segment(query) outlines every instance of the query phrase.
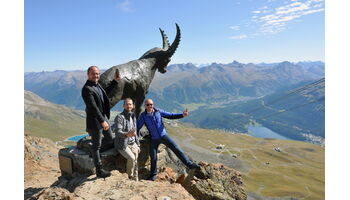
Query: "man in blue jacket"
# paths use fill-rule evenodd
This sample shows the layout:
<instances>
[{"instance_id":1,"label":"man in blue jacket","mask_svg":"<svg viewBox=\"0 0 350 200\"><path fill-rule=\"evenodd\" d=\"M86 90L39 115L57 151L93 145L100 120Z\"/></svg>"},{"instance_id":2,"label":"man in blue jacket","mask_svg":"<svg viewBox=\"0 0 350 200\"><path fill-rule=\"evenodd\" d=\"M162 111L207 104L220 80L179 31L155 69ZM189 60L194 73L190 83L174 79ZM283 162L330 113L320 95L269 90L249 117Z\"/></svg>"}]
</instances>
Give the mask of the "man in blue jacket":
<instances>
[{"instance_id":1,"label":"man in blue jacket","mask_svg":"<svg viewBox=\"0 0 350 200\"><path fill-rule=\"evenodd\" d=\"M151 168L151 173L149 179L153 181L156 179L157 171L157 165L156 167L157 159L157 155L158 147L161 143L170 148L183 163L190 169L200 168L199 166L191 161L183 152L177 144L170 138L166 132L162 119L162 117L169 119L177 119L185 117L189 114L187 108L183 113L177 114L167 112L160 109L155 109L152 99L147 99L145 102L145 111L141 113L138 119L137 124L137 128L138 134L143 125L145 124L151 136L150 148Z\"/></svg>"}]
</instances>

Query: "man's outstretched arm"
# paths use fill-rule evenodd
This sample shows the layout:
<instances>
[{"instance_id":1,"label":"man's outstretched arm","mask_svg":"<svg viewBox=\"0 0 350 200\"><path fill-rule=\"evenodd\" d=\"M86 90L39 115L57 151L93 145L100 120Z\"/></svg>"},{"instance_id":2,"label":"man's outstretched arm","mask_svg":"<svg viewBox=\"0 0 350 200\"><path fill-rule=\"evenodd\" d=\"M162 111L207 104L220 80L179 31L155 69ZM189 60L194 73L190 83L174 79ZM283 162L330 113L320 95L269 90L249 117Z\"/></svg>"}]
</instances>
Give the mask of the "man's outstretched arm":
<instances>
[{"instance_id":1,"label":"man's outstretched arm","mask_svg":"<svg viewBox=\"0 0 350 200\"><path fill-rule=\"evenodd\" d=\"M163 110L159 110L160 113L162 117L169 119L178 119L188 116L188 111L187 109L182 113L173 113L167 112Z\"/></svg>"}]
</instances>

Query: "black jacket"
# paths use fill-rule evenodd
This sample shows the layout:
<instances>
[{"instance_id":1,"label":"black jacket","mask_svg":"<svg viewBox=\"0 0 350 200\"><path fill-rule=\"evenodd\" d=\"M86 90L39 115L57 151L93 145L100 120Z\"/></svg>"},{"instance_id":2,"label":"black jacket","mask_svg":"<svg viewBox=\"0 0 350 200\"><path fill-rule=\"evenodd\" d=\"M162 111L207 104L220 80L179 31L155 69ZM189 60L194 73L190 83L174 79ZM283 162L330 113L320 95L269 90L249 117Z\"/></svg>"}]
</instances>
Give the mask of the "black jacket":
<instances>
[{"instance_id":1,"label":"black jacket","mask_svg":"<svg viewBox=\"0 0 350 200\"><path fill-rule=\"evenodd\" d=\"M110 117L110 102L108 97L108 93L114 88L117 82L113 80L110 85L106 88L104 88L100 87L102 91L104 102L102 102L102 100L98 93L94 87L96 84L88 80L87 80L82 89L82 97L85 103L86 107L85 109L86 113L86 130L97 130L102 129L102 125L100 124L104 121L107 121Z\"/></svg>"}]
</instances>

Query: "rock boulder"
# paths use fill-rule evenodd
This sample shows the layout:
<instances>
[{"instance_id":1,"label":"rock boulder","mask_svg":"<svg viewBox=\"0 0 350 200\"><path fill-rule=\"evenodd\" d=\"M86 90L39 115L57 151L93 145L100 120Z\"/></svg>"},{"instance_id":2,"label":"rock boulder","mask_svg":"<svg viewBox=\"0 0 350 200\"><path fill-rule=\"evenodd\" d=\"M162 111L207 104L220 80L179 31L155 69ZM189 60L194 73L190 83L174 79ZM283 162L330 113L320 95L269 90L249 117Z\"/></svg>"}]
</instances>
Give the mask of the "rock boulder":
<instances>
[{"instance_id":1,"label":"rock boulder","mask_svg":"<svg viewBox=\"0 0 350 200\"><path fill-rule=\"evenodd\" d=\"M195 199L206 200L233 200L231 199L240 200L247 200L247 195L243 187L243 184L240 172L221 164L210 164L201 162L198 164L202 167L200 169L192 170L190 172L184 181L182 185Z\"/></svg>"},{"instance_id":2,"label":"rock boulder","mask_svg":"<svg viewBox=\"0 0 350 200\"><path fill-rule=\"evenodd\" d=\"M67 190L67 189L55 187L50 187L52 188L47 188L43 190L37 194L31 197L30 200L72 200L74 199L74 195Z\"/></svg>"}]
</instances>

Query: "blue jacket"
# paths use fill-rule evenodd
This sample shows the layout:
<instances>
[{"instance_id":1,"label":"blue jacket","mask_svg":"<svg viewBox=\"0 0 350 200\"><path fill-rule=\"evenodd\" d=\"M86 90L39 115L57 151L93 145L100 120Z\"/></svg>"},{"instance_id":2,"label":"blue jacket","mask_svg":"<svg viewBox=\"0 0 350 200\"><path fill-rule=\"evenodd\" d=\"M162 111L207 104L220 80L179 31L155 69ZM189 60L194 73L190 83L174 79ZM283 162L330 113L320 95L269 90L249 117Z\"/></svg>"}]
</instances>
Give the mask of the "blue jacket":
<instances>
[{"instance_id":1,"label":"blue jacket","mask_svg":"<svg viewBox=\"0 0 350 200\"><path fill-rule=\"evenodd\" d=\"M167 134L162 120L162 117L169 119L176 119L183 118L183 114L182 113L176 114L167 112L163 110L154 108L154 110L153 115L149 116L148 114L147 116L147 111L142 112L137 121L137 125L138 135L140 130L144 124L145 124L147 128L151 135L151 139L159 139L165 135Z\"/></svg>"}]
</instances>

